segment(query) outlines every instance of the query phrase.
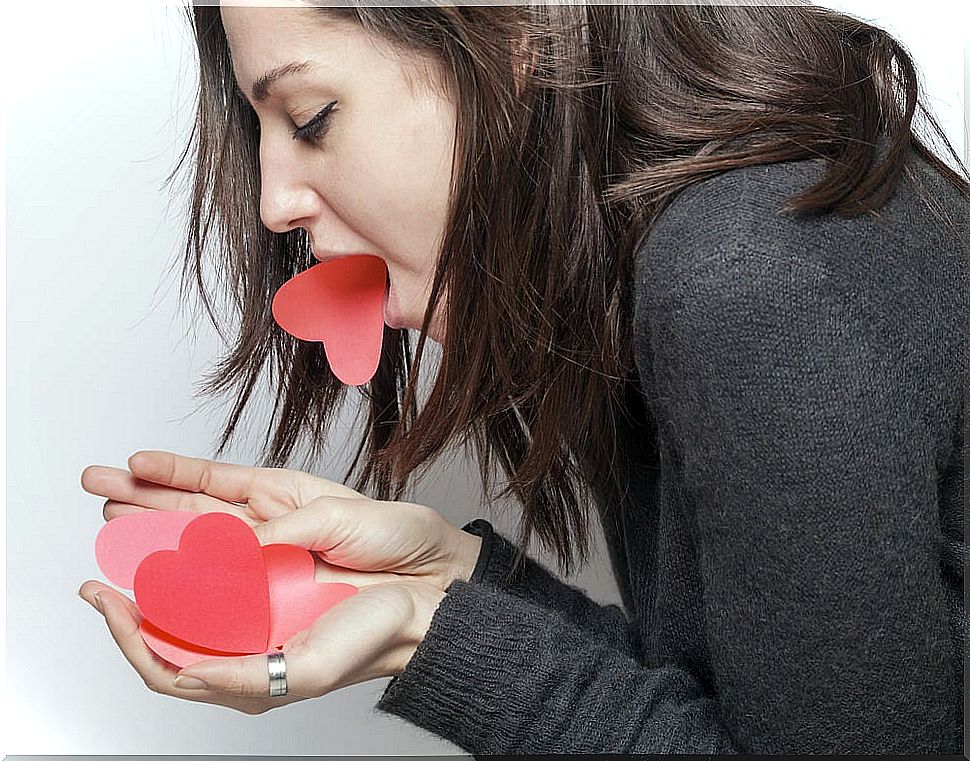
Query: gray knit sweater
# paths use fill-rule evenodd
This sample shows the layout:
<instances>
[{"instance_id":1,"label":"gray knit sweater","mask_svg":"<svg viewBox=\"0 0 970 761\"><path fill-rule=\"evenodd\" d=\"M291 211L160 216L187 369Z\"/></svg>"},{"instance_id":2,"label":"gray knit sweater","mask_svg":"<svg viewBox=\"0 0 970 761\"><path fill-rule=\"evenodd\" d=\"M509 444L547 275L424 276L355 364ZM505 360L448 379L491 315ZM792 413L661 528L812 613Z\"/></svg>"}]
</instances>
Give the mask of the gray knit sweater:
<instances>
[{"instance_id":1,"label":"gray knit sweater","mask_svg":"<svg viewBox=\"0 0 970 761\"><path fill-rule=\"evenodd\" d=\"M777 213L782 200L820 179L825 166L819 158L732 170L686 188L663 213L636 257L634 331L640 391L656 422L657 465L647 462L645 430L622 432L635 508L620 516L597 505L623 607L599 604L530 558L520 579L504 579L515 547L481 518L463 528L484 536L478 565L470 581L454 580L406 669L390 681L375 708L402 718L474 754L595 753L912 754L961 753L966 616L963 598L966 412L970 374L970 202L913 153L908 161L934 208L924 207L905 174L887 206L854 220L829 215L801 218Z\"/></svg>"}]
</instances>

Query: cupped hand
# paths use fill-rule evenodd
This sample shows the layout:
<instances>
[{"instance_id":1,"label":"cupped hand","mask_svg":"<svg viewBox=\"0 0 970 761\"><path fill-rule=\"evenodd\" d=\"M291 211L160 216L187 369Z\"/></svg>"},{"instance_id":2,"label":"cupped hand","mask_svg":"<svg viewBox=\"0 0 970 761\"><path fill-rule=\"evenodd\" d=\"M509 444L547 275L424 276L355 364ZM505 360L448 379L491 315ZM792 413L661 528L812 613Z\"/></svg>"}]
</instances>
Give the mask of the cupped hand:
<instances>
[{"instance_id":1,"label":"cupped hand","mask_svg":"<svg viewBox=\"0 0 970 761\"><path fill-rule=\"evenodd\" d=\"M426 582L412 581L378 584L363 589L324 612L308 629L301 631L283 645L288 691L284 696L270 698L268 661L266 654L201 661L180 671L150 650L143 640L139 628L142 617L133 601L102 583L88 580L78 593L103 614L113 639L149 689L157 693L194 701L220 705L254 716L291 703L323 695L346 686L401 673L422 640L444 593ZM202 681L204 686L188 688L178 676L191 676Z\"/></svg>"},{"instance_id":2,"label":"cupped hand","mask_svg":"<svg viewBox=\"0 0 970 761\"><path fill-rule=\"evenodd\" d=\"M198 512L227 512L241 519L257 531L270 520L290 539L261 537L262 542L288 542L315 549L317 581L340 581L360 587L399 581L423 581L443 591L455 578L468 579L478 555L481 539L450 524L432 508L408 502L372 500L347 486L296 470L280 468L260 468L183 456L165 451L145 450L134 453L128 460L129 470L97 465L88 466L81 474L81 487L90 493L107 497L102 511L106 521L127 513L155 510ZM314 509L312 519L297 514L311 505ZM279 520L290 516L298 519L291 523Z\"/></svg>"}]
</instances>

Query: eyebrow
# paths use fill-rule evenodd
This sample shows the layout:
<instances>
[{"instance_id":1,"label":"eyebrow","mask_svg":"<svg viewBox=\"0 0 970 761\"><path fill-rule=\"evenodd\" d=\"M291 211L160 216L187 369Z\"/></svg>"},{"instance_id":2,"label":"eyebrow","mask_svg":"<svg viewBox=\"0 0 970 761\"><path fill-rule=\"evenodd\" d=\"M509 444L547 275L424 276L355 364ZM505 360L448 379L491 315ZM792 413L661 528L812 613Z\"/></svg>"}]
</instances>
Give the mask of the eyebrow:
<instances>
[{"instance_id":1,"label":"eyebrow","mask_svg":"<svg viewBox=\"0 0 970 761\"><path fill-rule=\"evenodd\" d=\"M281 79L314 68L314 64L308 60L292 62L279 66L261 75L253 84L251 90L253 100L258 103L264 101L269 97L272 84Z\"/></svg>"}]
</instances>

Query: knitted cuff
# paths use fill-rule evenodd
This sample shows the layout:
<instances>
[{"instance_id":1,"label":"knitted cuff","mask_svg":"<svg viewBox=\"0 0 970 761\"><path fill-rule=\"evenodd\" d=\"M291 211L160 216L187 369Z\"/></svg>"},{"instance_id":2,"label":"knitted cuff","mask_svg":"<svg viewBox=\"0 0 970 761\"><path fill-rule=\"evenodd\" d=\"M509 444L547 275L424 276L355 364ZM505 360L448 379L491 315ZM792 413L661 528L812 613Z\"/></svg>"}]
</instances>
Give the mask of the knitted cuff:
<instances>
[{"instance_id":1,"label":"knitted cuff","mask_svg":"<svg viewBox=\"0 0 970 761\"><path fill-rule=\"evenodd\" d=\"M478 518L463 526L462 530L482 538L482 542L479 555L473 571L468 581L473 584L481 581L491 557L492 552L494 531L493 526L486 519Z\"/></svg>"}]
</instances>

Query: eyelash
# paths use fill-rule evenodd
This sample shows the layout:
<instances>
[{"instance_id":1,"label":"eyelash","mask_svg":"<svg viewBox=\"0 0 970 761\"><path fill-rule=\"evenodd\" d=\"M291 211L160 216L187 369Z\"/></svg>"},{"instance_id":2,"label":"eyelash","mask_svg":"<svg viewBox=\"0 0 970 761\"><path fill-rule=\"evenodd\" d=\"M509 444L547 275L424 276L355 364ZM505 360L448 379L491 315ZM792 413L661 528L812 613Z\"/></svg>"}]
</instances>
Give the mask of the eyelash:
<instances>
[{"instance_id":1,"label":"eyelash","mask_svg":"<svg viewBox=\"0 0 970 761\"><path fill-rule=\"evenodd\" d=\"M315 142L323 136L329 126L329 118L334 109L337 101L333 101L326 106L306 124L294 130L292 135L293 139L309 143Z\"/></svg>"}]
</instances>

